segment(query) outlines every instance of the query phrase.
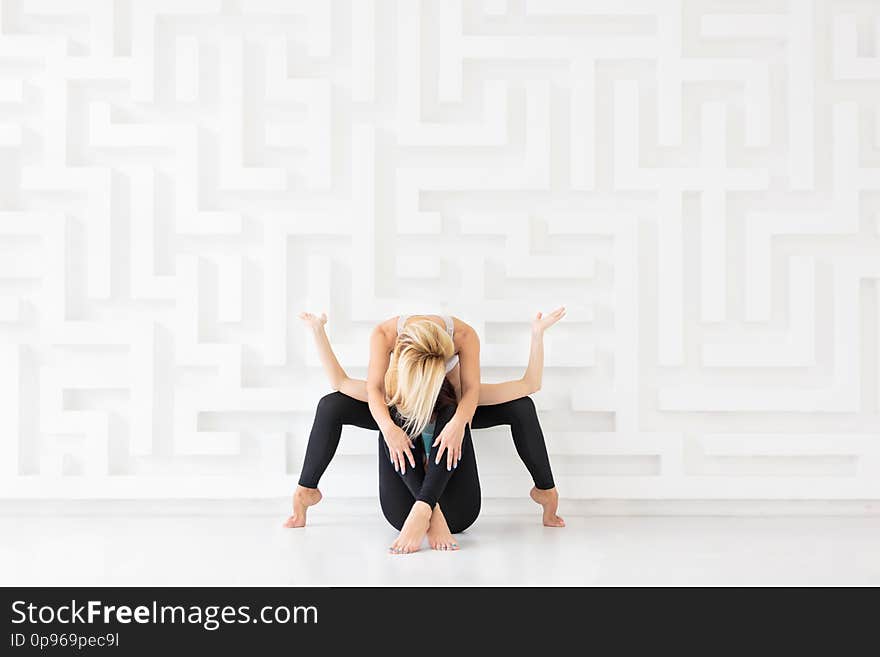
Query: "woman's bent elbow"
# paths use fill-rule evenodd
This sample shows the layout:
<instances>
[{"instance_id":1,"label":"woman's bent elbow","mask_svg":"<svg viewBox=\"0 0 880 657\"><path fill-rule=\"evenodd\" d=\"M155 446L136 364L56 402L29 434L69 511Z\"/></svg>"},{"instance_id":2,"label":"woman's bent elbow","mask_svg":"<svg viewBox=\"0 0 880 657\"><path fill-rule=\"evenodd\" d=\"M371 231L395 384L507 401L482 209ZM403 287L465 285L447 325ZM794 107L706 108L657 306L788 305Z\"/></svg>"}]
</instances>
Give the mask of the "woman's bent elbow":
<instances>
[{"instance_id":1,"label":"woman's bent elbow","mask_svg":"<svg viewBox=\"0 0 880 657\"><path fill-rule=\"evenodd\" d=\"M541 390L541 382L537 380L523 379L522 378L522 382L526 390L526 396L537 392Z\"/></svg>"}]
</instances>

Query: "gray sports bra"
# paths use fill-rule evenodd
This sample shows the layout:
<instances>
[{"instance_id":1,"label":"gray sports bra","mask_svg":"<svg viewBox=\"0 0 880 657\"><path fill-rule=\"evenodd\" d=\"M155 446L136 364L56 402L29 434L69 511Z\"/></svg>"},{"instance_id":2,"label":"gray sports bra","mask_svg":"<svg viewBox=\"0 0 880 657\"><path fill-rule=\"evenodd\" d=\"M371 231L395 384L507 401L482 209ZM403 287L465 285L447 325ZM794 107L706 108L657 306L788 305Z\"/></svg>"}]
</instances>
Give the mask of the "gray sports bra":
<instances>
[{"instance_id":1,"label":"gray sports bra","mask_svg":"<svg viewBox=\"0 0 880 657\"><path fill-rule=\"evenodd\" d=\"M445 323L447 332L448 332L451 338L454 338L454 324L452 318L447 315L441 315ZM459 356L456 352L451 358L446 361L446 373L448 374L459 362ZM399 336L407 320L411 316L407 315L399 315L397 323L397 333Z\"/></svg>"}]
</instances>

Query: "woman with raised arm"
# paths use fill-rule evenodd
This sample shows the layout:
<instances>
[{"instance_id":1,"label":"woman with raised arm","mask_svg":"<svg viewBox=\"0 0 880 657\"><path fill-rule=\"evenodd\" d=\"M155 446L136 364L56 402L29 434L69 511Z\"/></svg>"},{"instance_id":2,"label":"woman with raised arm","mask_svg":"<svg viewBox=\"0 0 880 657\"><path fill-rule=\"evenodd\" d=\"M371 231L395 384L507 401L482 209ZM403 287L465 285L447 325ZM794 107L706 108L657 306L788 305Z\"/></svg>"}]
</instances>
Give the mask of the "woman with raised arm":
<instances>
[{"instance_id":1,"label":"woman with raised arm","mask_svg":"<svg viewBox=\"0 0 880 657\"><path fill-rule=\"evenodd\" d=\"M543 365L543 332L566 314L562 307L545 316L539 312L533 321L529 365L522 379L495 384L479 384L479 340L471 327L457 319L444 316L401 316L379 324L371 335L371 354L367 381L351 379L339 365L324 331L327 316L304 313L299 316L312 329L322 363L335 391L320 400L287 527L304 527L307 509L322 499L317 483L335 453L343 424L380 430L380 500L387 519L402 532L391 551L406 552L416 551L426 533L433 549L458 549L451 535L468 527L479 514L480 492L469 429L510 424L516 449L535 481L530 496L543 507L543 523L548 526L565 526L556 513L558 499L538 418L529 395L540 388ZM422 437L413 445L412 437Z\"/></svg>"}]
</instances>

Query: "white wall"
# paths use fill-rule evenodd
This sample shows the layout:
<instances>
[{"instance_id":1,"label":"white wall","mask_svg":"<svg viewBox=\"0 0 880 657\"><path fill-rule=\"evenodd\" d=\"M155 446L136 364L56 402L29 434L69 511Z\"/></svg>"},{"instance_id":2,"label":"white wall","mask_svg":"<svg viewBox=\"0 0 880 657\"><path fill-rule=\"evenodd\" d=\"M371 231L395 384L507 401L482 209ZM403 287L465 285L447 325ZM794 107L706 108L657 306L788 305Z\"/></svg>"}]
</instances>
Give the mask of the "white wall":
<instances>
[{"instance_id":1,"label":"white wall","mask_svg":"<svg viewBox=\"0 0 880 657\"><path fill-rule=\"evenodd\" d=\"M448 311L473 324L483 337L483 377L491 382L518 376L526 362L530 315L565 303L570 315L548 335L545 387L536 397L561 491L568 497L632 499L880 499L879 365L880 247L880 6L875 2L566 1L552 0L286 2L197 0L76 3L23 0L2 4L0 34L0 497L261 497L287 494L295 480L316 402L327 390L311 344L294 316L300 309L327 310L336 351L353 375L364 376L371 325L398 312ZM371 432L348 430L323 487L329 494L375 496L376 438ZM504 430L475 434L486 496L522 496L530 483Z\"/></svg>"}]
</instances>

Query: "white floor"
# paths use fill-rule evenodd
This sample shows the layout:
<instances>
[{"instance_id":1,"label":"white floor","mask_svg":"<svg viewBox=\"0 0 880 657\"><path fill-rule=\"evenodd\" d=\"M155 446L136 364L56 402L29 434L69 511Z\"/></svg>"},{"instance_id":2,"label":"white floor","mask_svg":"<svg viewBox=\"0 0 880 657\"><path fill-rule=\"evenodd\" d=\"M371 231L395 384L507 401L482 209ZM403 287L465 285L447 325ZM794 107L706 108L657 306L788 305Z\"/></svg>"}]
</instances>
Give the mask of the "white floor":
<instances>
[{"instance_id":1,"label":"white floor","mask_svg":"<svg viewBox=\"0 0 880 657\"><path fill-rule=\"evenodd\" d=\"M283 516L264 512L232 515L120 513L0 515L0 585L588 585L835 585L880 585L880 517L568 517L566 529L549 529L539 525L537 515L483 515L472 529L458 537L462 550L455 553L437 553L426 549L414 555L392 556L384 551L396 534L381 518L369 512L352 515L318 507L305 530L288 530L279 526Z\"/></svg>"}]
</instances>

